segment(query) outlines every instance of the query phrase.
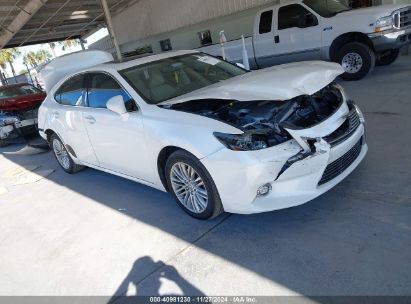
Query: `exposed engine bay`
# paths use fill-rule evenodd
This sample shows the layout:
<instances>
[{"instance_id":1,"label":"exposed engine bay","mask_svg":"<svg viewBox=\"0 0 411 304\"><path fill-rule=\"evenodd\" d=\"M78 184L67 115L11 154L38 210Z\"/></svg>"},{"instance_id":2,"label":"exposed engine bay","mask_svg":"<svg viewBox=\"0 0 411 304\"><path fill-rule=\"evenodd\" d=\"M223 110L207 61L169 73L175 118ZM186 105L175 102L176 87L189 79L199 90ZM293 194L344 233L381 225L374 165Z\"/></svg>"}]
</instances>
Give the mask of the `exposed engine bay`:
<instances>
[{"instance_id":1,"label":"exposed engine bay","mask_svg":"<svg viewBox=\"0 0 411 304\"><path fill-rule=\"evenodd\" d=\"M225 143L235 142L236 150L254 150L261 149L277 145L291 139L290 134L284 129L301 129L311 127L323 121L332 115L341 105L344 99L341 91L336 84L332 83L312 95L301 95L286 101L273 101L269 100L255 101L241 101L214 99L195 100L173 105L168 108L197 114L225 122L245 132L240 136L232 135L233 138L227 138L227 134L214 134Z\"/></svg>"}]
</instances>

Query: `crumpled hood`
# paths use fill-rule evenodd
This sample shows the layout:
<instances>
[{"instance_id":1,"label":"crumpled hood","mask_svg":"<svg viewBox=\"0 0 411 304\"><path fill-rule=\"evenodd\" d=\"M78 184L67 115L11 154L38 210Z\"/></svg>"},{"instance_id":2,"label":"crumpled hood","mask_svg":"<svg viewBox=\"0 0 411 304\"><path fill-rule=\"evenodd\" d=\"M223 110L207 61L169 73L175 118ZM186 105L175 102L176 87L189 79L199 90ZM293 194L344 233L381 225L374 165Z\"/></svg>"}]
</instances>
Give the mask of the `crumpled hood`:
<instances>
[{"instance_id":1,"label":"crumpled hood","mask_svg":"<svg viewBox=\"0 0 411 304\"><path fill-rule=\"evenodd\" d=\"M191 100L210 99L219 99L243 101L256 100L287 100L302 95L309 95L313 94L329 84L338 76L344 73L343 69L339 64L321 61L306 61L286 64L247 73L230 79L163 102L162 104L176 104Z\"/></svg>"}]
</instances>

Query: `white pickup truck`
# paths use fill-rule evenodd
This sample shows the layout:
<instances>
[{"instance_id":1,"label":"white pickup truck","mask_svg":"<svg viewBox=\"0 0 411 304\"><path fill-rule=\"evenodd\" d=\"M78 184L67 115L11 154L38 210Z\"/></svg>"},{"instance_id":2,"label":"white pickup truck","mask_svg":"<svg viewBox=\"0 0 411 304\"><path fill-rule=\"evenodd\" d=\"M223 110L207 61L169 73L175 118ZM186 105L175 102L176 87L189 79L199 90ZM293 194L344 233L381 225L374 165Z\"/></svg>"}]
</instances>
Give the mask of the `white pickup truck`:
<instances>
[{"instance_id":1,"label":"white pickup truck","mask_svg":"<svg viewBox=\"0 0 411 304\"><path fill-rule=\"evenodd\" d=\"M255 19L253 37L246 37L245 42L251 68L256 69L289 62L308 60L328 60L340 63L346 71L342 76L345 80L358 80L365 76L372 71L375 65L388 65L395 61L399 54L399 48L411 43L411 6L401 5L387 5L356 9L351 9L338 0L295 0L281 3L258 12ZM224 46L226 59L235 62L242 62L242 40L227 41ZM211 45L198 49L204 52L216 56L221 56L221 45Z\"/></svg>"}]
</instances>

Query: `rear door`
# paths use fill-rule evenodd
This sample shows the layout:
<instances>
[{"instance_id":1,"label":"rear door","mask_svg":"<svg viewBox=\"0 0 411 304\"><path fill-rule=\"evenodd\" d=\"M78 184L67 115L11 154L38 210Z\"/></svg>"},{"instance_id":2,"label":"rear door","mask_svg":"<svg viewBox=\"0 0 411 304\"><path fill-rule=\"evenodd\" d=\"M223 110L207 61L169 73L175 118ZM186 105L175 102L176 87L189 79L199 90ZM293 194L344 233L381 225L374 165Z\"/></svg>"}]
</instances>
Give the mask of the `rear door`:
<instances>
[{"instance_id":1,"label":"rear door","mask_svg":"<svg viewBox=\"0 0 411 304\"><path fill-rule=\"evenodd\" d=\"M321 59L322 31L320 24L321 19L318 18L315 14L302 4L290 4L279 7L278 11L278 15L275 23L274 30L275 47L274 48L274 60L276 64L298 61Z\"/></svg>"},{"instance_id":2,"label":"rear door","mask_svg":"<svg viewBox=\"0 0 411 304\"><path fill-rule=\"evenodd\" d=\"M86 95L88 108L83 112L83 118L85 122L88 134L94 150L101 167L107 169L126 175L144 180L149 169L146 162L147 156L147 151L144 137L141 111L136 106L135 102L120 84L110 75L104 72L90 73L87 76L87 91ZM120 115L107 109L106 105L109 99L120 94L125 102L128 113Z\"/></svg>"},{"instance_id":3,"label":"rear door","mask_svg":"<svg viewBox=\"0 0 411 304\"><path fill-rule=\"evenodd\" d=\"M85 108L85 92L84 88L85 80L84 74L80 74L72 77L65 81L62 85L56 92L54 96L56 103L52 103L50 107L50 111L52 127L58 134L60 136L70 153L75 155L81 161L97 165L97 160L89 140L85 125L83 118L83 112Z\"/></svg>"}]
</instances>

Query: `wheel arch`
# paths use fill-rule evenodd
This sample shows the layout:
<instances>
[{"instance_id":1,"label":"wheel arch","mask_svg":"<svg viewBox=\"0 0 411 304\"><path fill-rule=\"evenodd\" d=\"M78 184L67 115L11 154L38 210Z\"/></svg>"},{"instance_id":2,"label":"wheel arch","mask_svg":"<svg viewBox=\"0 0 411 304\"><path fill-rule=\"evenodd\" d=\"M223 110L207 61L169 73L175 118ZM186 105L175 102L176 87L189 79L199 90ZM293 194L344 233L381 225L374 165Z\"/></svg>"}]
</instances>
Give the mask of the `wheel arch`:
<instances>
[{"instance_id":1,"label":"wheel arch","mask_svg":"<svg viewBox=\"0 0 411 304\"><path fill-rule=\"evenodd\" d=\"M51 137L54 133L63 143L70 155L74 157L75 158L77 158L77 156L73 148L69 145L65 143L59 134L51 129L47 129L44 131L46 135L47 141L51 148L51 141L50 143Z\"/></svg>"},{"instance_id":2,"label":"wheel arch","mask_svg":"<svg viewBox=\"0 0 411 304\"><path fill-rule=\"evenodd\" d=\"M165 169L168 158L175 152L178 151L183 151L188 153L194 157L194 158L199 159L199 157L195 154L184 148L172 145L168 145L168 146L163 147L159 153L157 159L157 168L159 177L162 184L166 191L169 191L166 178L166 174Z\"/></svg>"},{"instance_id":3,"label":"wheel arch","mask_svg":"<svg viewBox=\"0 0 411 304\"><path fill-rule=\"evenodd\" d=\"M370 38L365 34L361 32L348 32L350 33L345 33L335 38L330 47L329 52L329 58L333 61L334 61L337 55L339 49L343 46L348 43L355 42L363 43L369 47L374 51L375 51L373 44Z\"/></svg>"}]
</instances>

